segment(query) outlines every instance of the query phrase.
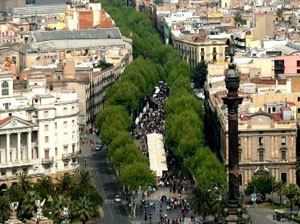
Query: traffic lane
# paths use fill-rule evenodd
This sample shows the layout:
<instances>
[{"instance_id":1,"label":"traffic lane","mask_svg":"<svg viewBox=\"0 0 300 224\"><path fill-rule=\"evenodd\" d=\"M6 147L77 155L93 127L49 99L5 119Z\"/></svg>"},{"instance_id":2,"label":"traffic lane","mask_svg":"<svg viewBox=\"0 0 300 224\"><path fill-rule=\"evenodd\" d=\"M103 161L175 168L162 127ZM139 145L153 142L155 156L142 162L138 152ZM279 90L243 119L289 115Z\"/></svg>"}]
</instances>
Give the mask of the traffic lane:
<instances>
[{"instance_id":1,"label":"traffic lane","mask_svg":"<svg viewBox=\"0 0 300 224\"><path fill-rule=\"evenodd\" d=\"M252 223L259 224L275 224L280 223L276 221L271 219L273 210L260 209L258 208L247 208L248 211L252 221Z\"/></svg>"},{"instance_id":2,"label":"traffic lane","mask_svg":"<svg viewBox=\"0 0 300 224\"><path fill-rule=\"evenodd\" d=\"M117 183L117 179L112 170L107 162L106 151L102 150L103 151L93 153L93 155L90 160L90 164L92 165L93 169L93 173L96 178L96 183L99 187L104 199L104 204L103 209L105 214L103 220L102 218L101 223L125 223L123 224L130 223L127 211L125 207L122 203L115 203L114 200L115 195L120 193Z\"/></svg>"}]
</instances>

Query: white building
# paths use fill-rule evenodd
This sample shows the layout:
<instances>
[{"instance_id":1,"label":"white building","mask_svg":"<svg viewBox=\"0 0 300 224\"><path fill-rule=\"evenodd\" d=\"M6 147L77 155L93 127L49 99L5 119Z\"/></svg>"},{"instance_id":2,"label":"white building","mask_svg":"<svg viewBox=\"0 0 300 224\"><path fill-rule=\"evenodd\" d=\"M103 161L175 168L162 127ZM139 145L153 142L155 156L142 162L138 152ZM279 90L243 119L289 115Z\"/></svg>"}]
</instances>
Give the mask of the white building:
<instances>
[{"instance_id":1,"label":"white building","mask_svg":"<svg viewBox=\"0 0 300 224\"><path fill-rule=\"evenodd\" d=\"M79 139L78 122L79 106L77 93L65 90L64 92L51 92L46 90L46 81L45 77L36 78L27 80L27 85L26 89L18 91L14 91L13 86L13 79L12 75L0 72L0 179L1 189L5 188L7 184L12 184L21 172L25 172L33 177L45 174L52 176L66 172L75 171L79 166L78 161L78 157L80 149Z\"/></svg>"}]
</instances>

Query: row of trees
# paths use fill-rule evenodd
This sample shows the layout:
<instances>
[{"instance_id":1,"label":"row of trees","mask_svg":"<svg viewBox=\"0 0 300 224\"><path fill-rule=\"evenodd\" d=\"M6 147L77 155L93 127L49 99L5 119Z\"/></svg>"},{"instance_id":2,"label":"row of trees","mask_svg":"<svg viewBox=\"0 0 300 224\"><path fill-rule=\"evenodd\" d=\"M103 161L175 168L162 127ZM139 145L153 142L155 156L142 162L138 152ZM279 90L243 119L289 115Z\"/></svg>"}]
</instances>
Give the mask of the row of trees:
<instances>
[{"instance_id":1,"label":"row of trees","mask_svg":"<svg viewBox=\"0 0 300 224\"><path fill-rule=\"evenodd\" d=\"M153 91L154 85L160 80L166 81L171 89L171 93L166 106L166 146L174 152L180 160L194 176L197 181L197 185L201 192L210 192L212 186L224 187L226 182L226 175L224 166L220 163L216 157L208 148L204 147L203 126L202 120L203 114L203 108L201 102L197 100L191 92L190 83L190 69L188 64L181 59L172 47L163 45L157 33L153 28L149 20L145 14L125 7L123 0L101 0L103 6L117 23L124 35L133 37L133 49L135 60L126 68L125 73L121 81L117 83L108 91L107 98L108 104L103 111L99 114L97 119L103 141L108 145L108 152L112 162L120 171L120 182L132 190L140 186L148 185L155 182L150 180L150 177L147 159L137 153L137 149L132 140L128 132L130 129L132 121L130 114L139 109L139 103L143 97Z\"/></svg>"},{"instance_id":2,"label":"row of trees","mask_svg":"<svg viewBox=\"0 0 300 224\"><path fill-rule=\"evenodd\" d=\"M91 181L91 177L89 171L81 171L74 177L68 174L56 179L55 184L49 176L43 176L38 178L36 182L32 182L26 174L22 174L20 175L17 183L12 185L0 198L0 222L4 223L4 221L8 219L10 215L10 210L9 203L17 201L19 202L18 212L17 213L20 220L28 220L35 216L36 210L35 205L35 201L39 199L40 200L46 199L44 207L44 215L52 220L56 223L61 223L64 218L62 213L64 206L69 208L71 222L74 220L80 220L83 224L93 217L99 216L99 210L103 203L101 196L99 195Z\"/></svg>"}]
</instances>

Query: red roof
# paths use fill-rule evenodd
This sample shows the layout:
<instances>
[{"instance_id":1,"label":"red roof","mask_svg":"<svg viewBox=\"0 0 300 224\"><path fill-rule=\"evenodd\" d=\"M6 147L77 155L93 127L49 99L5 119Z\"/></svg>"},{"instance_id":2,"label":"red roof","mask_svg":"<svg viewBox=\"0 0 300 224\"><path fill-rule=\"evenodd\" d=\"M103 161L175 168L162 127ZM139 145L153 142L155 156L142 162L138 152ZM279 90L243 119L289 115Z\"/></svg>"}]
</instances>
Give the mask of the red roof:
<instances>
[{"instance_id":1,"label":"red roof","mask_svg":"<svg viewBox=\"0 0 300 224\"><path fill-rule=\"evenodd\" d=\"M244 117L243 115L241 120L244 121L248 121L249 119L248 115L244 115Z\"/></svg>"},{"instance_id":2,"label":"red roof","mask_svg":"<svg viewBox=\"0 0 300 224\"><path fill-rule=\"evenodd\" d=\"M8 121L13 117L11 116L8 117L1 120L0 121L0 125L1 125Z\"/></svg>"},{"instance_id":3,"label":"red roof","mask_svg":"<svg viewBox=\"0 0 300 224\"><path fill-rule=\"evenodd\" d=\"M274 121L278 121L282 120L281 113L273 113L272 116L273 114Z\"/></svg>"}]
</instances>

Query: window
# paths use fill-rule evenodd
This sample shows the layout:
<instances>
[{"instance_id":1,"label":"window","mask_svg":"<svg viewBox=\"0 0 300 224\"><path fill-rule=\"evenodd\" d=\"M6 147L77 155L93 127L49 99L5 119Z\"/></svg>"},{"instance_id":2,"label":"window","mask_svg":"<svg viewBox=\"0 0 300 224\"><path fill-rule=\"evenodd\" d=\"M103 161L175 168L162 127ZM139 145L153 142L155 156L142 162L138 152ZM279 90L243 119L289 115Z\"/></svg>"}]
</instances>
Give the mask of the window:
<instances>
[{"instance_id":1,"label":"window","mask_svg":"<svg viewBox=\"0 0 300 224\"><path fill-rule=\"evenodd\" d=\"M281 136L281 145L286 145L286 137L285 136Z\"/></svg>"},{"instance_id":2,"label":"window","mask_svg":"<svg viewBox=\"0 0 300 224\"><path fill-rule=\"evenodd\" d=\"M17 169L12 169L12 174L15 175L17 173Z\"/></svg>"},{"instance_id":3,"label":"window","mask_svg":"<svg viewBox=\"0 0 300 224\"><path fill-rule=\"evenodd\" d=\"M281 159L282 161L286 161L287 159L287 153L286 149L282 149L281 152Z\"/></svg>"},{"instance_id":4,"label":"window","mask_svg":"<svg viewBox=\"0 0 300 224\"><path fill-rule=\"evenodd\" d=\"M264 141L263 137L259 137L259 146L263 146L264 142Z\"/></svg>"},{"instance_id":5,"label":"window","mask_svg":"<svg viewBox=\"0 0 300 224\"><path fill-rule=\"evenodd\" d=\"M239 149L239 161L242 161L242 149Z\"/></svg>"},{"instance_id":6,"label":"window","mask_svg":"<svg viewBox=\"0 0 300 224\"><path fill-rule=\"evenodd\" d=\"M58 154L58 150L56 146L55 148L55 156L59 155Z\"/></svg>"},{"instance_id":7,"label":"window","mask_svg":"<svg viewBox=\"0 0 300 224\"><path fill-rule=\"evenodd\" d=\"M55 121L55 129L57 129L57 123Z\"/></svg>"},{"instance_id":8,"label":"window","mask_svg":"<svg viewBox=\"0 0 300 224\"><path fill-rule=\"evenodd\" d=\"M300 113L300 108L299 109L298 107L297 112Z\"/></svg>"},{"instance_id":9,"label":"window","mask_svg":"<svg viewBox=\"0 0 300 224\"><path fill-rule=\"evenodd\" d=\"M1 86L2 88L2 96L6 96L9 95L9 85L7 81L4 81Z\"/></svg>"},{"instance_id":10,"label":"window","mask_svg":"<svg viewBox=\"0 0 300 224\"><path fill-rule=\"evenodd\" d=\"M287 173L281 173L281 181L284 183L288 182L287 181Z\"/></svg>"},{"instance_id":11,"label":"window","mask_svg":"<svg viewBox=\"0 0 300 224\"><path fill-rule=\"evenodd\" d=\"M297 67L300 67L300 60L297 60Z\"/></svg>"},{"instance_id":12,"label":"window","mask_svg":"<svg viewBox=\"0 0 300 224\"><path fill-rule=\"evenodd\" d=\"M63 113L66 114L67 112L67 108L63 108Z\"/></svg>"},{"instance_id":13,"label":"window","mask_svg":"<svg viewBox=\"0 0 300 224\"><path fill-rule=\"evenodd\" d=\"M276 112L276 107L272 107L272 112Z\"/></svg>"},{"instance_id":14,"label":"window","mask_svg":"<svg viewBox=\"0 0 300 224\"><path fill-rule=\"evenodd\" d=\"M239 174L239 185L242 186L242 174Z\"/></svg>"},{"instance_id":15,"label":"window","mask_svg":"<svg viewBox=\"0 0 300 224\"><path fill-rule=\"evenodd\" d=\"M26 4L35 4L35 0L26 0Z\"/></svg>"},{"instance_id":16,"label":"window","mask_svg":"<svg viewBox=\"0 0 300 224\"><path fill-rule=\"evenodd\" d=\"M213 55L213 61L214 61L218 60L216 59L216 55Z\"/></svg>"},{"instance_id":17,"label":"window","mask_svg":"<svg viewBox=\"0 0 300 224\"><path fill-rule=\"evenodd\" d=\"M264 160L264 150L263 149L259 149L258 152L258 156L259 162L263 162Z\"/></svg>"},{"instance_id":18,"label":"window","mask_svg":"<svg viewBox=\"0 0 300 224\"><path fill-rule=\"evenodd\" d=\"M297 69L297 74L299 74L300 73L300 69Z\"/></svg>"},{"instance_id":19,"label":"window","mask_svg":"<svg viewBox=\"0 0 300 224\"><path fill-rule=\"evenodd\" d=\"M241 138L238 138L238 146L241 146Z\"/></svg>"},{"instance_id":20,"label":"window","mask_svg":"<svg viewBox=\"0 0 300 224\"><path fill-rule=\"evenodd\" d=\"M45 136L45 142L48 143L49 141L49 136Z\"/></svg>"},{"instance_id":21,"label":"window","mask_svg":"<svg viewBox=\"0 0 300 224\"><path fill-rule=\"evenodd\" d=\"M64 164L64 168L67 168L68 167L68 163L67 160Z\"/></svg>"},{"instance_id":22,"label":"window","mask_svg":"<svg viewBox=\"0 0 300 224\"><path fill-rule=\"evenodd\" d=\"M50 171L49 166L50 165L46 165L44 166L45 168L45 172L49 172Z\"/></svg>"},{"instance_id":23,"label":"window","mask_svg":"<svg viewBox=\"0 0 300 224\"><path fill-rule=\"evenodd\" d=\"M44 131L48 131L49 127L49 125L45 125L44 127Z\"/></svg>"},{"instance_id":24,"label":"window","mask_svg":"<svg viewBox=\"0 0 300 224\"><path fill-rule=\"evenodd\" d=\"M65 129L66 128L68 127L67 122L68 121L64 121L63 125Z\"/></svg>"},{"instance_id":25,"label":"window","mask_svg":"<svg viewBox=\"0 0 300 224\"><path fill-rule=\"evenodd\" d=\"M6 170L1 170L1 175L4 176L6 175Z\"/></svg>"},{"instance_id":26,"label":"window","mask_svg":"<svg viewBox=\"0 0 300 224\"><path fill-rule=\"evenodd\" d=\"M47 161L50 157L49 158L50 150L49 149L45 149L45 158Z\"/></svg>"},{"instance_id":27,"label":"window","mask_svg":"<svg viewBox=\"0 0 300 224\"><path fill-rule=\"evenodd\" d=\"M48 117L49 114L48 111L44 111L44 117Z\"/></svg>"},{"instance_id":28,"label":"window","mask_svg":"<svg viewBox=\"0 0 300 224\"><path fill-rule=\"evenodd\" d=\"M7 109L8 111L10 104L10 103L3 103L3 105L6 111Z\"/></svg>"},{"instance_id":29,"label":"window","mask_svg":"<svg viewBox=\"0 0 300 224\"><path fill-rule=\"evenodd\" d=\"M64 148L64 154L67 154L68 152L68 145L64 145L63 150Z\"/></svg>"}]
</instances>

